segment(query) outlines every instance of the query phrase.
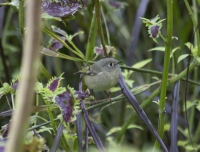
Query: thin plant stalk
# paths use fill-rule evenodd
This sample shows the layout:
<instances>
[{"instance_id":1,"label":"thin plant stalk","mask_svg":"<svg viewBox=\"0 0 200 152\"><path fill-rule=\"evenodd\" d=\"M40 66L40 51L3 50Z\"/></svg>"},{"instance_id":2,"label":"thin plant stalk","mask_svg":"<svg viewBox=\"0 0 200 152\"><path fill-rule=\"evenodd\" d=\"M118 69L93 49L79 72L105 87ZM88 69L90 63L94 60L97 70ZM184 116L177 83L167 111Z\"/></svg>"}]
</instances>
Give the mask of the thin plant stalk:
<instances>
[{"instance_id":1,"label":"thin plant stalk","mask_svg":"<svg viewBox=\"0 0 200 152\"><path fill-rule=\"evenodd\" d=\"M163 72L161 88L160 98L159 107L159 118L158 131L161 138L163 138L164 130L164 120L165 116L163 112L165 111L165 101L167 88L168 78L168 74L170 62L171 44L172 39L173 23L173 0L168 0L167 3L167 36L165 48L165 52L164 63ZM160 144L156 141L154 147L154 149L158 149L160 148Z\"/></svg>"},{"instance_id":2,"label":"thin plant stalk","mask_svg":"<svg viewBox=\"0 0 200 152\"><path fill-rule=\"evenodd\" d=\"M40 19L41 9L41 1L37 1L27 0L26 19L27 32L25 40L24 50L22 60L22 64L20 74L20 78L18 90L16 98L16 108L13 114L12 119L11 126L9 134L9 138L6 145L6 152L22 151L24 136L25 131L28 124L28 119L30 115L31 111L31 105L33 101L34 89L35 84L37 76L38 68L39 52L41 36L40 22L41 18Z\"/></svg>"}]
</instances>

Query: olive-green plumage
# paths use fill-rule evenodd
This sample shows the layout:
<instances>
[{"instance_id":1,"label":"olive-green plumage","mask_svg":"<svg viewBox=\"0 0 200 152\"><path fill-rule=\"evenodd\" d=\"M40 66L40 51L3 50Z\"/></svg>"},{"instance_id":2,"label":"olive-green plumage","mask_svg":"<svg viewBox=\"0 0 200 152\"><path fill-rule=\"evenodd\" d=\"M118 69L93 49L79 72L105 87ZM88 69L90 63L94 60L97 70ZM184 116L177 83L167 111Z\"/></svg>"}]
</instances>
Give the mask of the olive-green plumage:
<instances>
[{"instance_id":1,"label":"olive-green plumage","mask_svg":"<svg viewBox=\"0 0 200 152\"><path fill-rule=\"evenodd\" d=\"M78 72L76 73L80 73L83 74L83 81L88 88L91 89L99 91L104 91L109 89L116 85L118 81L119 77L120 68L119 63L122 61L117 61L116 59L110 58L104 58L106 59L102 59L96 62L92 65L84 68Z\"/></svg>"}]
</instances>

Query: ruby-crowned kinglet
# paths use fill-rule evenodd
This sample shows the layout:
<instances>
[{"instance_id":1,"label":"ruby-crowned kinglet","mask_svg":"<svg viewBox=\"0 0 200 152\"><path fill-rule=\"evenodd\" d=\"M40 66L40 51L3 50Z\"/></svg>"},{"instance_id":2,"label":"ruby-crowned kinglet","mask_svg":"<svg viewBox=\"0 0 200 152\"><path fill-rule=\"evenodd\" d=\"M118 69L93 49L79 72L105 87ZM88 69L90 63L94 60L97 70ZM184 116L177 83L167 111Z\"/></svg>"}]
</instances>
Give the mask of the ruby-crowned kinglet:
<instances>
[{"instance_id":1,"label":"ruby-crowned kinglet","mask_svg":"<svg viewBox=\"0 0 200 152\"><path fill-rule=\"evenodd\" d=\"M117 61L116 59L110 58L104 58L106 59L102 59L94 63L93 65L85 67L81 70L75 73L76 74L83 74L83 81L88 88L94 90L101 91L105 91L116 85L118 81L119 77L120 68L119 63L122 61Z\"/></svg>"}]
</instances>

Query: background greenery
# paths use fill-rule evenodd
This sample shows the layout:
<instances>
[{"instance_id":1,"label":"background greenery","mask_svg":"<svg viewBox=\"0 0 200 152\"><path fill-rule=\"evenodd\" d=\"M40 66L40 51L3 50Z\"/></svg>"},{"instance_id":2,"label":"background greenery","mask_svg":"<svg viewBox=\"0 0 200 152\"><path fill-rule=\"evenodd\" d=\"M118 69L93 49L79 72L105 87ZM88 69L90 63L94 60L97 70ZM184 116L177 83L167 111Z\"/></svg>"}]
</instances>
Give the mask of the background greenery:
<instances>
[{"instance_id":1,"label":"background greenery","mask_svg":"<svg viewBox=\"0 0 200 152\"><path fill-rule=\"evenodd\" d=\"M159 101L159 94L152 96L153 92L161 86L160 81L162 78L162 74L155 74L155 71L161 72L165 70L164 63L164 59L165 55L164 51L147 51L156 47L165 47L163 40L159 37L156 44L149 36L145 24L135 26L135 29L132 33L134 23L139 21L136 15L140 5L145 2L145 0L112 1L119 5L119 8L114 7L108 0L100 1L101 13L101 23L105 45L113 46L116 50L116 54L115 58L118 60L123 60L123 65L134 66L134 74L124 70L124 75L131 89L133 87L141 86L144 92L138 89L141 93L135 96L141 105L145 101L152 100L146 105L144 110L155 127L158 128L159 116L159 106L154 101ZM21 30L19 16L19 11L16 7L10 6L4 6L4 15L0 20L2 24L0 31L2 50L1 55L0 74L1 86L6 82L11 83L12 79L17 79L20 68L23 44L23 34ZM191 53L190 48L186 47L185 43L190 42L196 47L199 42L193 31L198 32L191 19L192 15L198 24L199 14L199 8L200 2L194 0L189 2L189 6L191 7L194 14L189 14L186 5L187 1L173 0L173 31L172 36L176 37L171 41L171 50L178 47L170 61L169 68L169 73L178 74L187 68L188 57L177 63L178 59L181 55ZM199 116L199 93L200 89L199 78L199 71L196 66L189 74L189 78L193 83L189 82L188 86L187 99L185 99L185 81L181 81L180 86L180 98L178 111L181 120L178 126L178 143L180 151L188 151L193 149L189 136L186 123L184 117L184 101L187 100L190 107L187 111L188 112L189 124L194 147L198 148L200 131ZM94 42L96 47L100 47L101 41L98 32L92 29L91 26L94 9L95 1L84 0L84 7L77 12L72 16L61 21L43 19L43 27L50 29L54 25L65 31L68 35L72 35L83 30L84 33L73 38L74 45L85 55L83 56L93 62L94 56L86 55L92 42L88 42L89 33L94 34ZM116 103L108 103L106 107L91 107L89 114L94 126L103 142L106 147L110 147L115 142L119 142L118 129L113 127L122 127L132 113L133 109L123 100ZM78 76L72 74L82 68L87 62L79 62L72 60L52 57L42 54L41 59L43 66L40 66L40 73L37 80L45 85L53 76L59 77L64 71L62 83L63 87L70 85L77 91L80 79ZM143 122L135 116L129 127L123 135L123 140L120 140L122 145L126 145L132 150L145 151L149 145L153 147L155 140ZM169 14L167 14L167 1L161 0L146 0L147 6L140 9L145 11L144 18L151 19L159 15L161 19L167 19ZM165 115L165 132L163 138L164 142L168 148L170 144L169 128L171 116L169 110ZM8 94L0 99L0 113L13 108L8 105L7 101L11 103L11 95ZM40 134L45 138L47 147L51 147L55 135L45 131ZM167 89L166 104L169 108L172 104L172 100L173 82ZM50 36L43 30L42 46L47 47L49 44ZM70 56L80 58L64 46L59 52ZM162 22L161 34L167 39L167 20ZM101 92L95 92L95 98L98 100L108 98ZM0 118L0 126L3 126L9 122L10 117ZM38 115L44 119L49 120L49 114L41 111ZM121 91L110 93L111 98L119 95ZM132 37L138 40L133 48L131 42ZM69 126L72 128L71 134L75 134L74 123ZM147 89L143 85L154 83L158 82ZM38 98L39 105L45 104L42 98ZM152 59L146 65L142 60ZM193 54L190 61L199 56ZM43 123L43 120L39 119L37 125ZM66 44L73 48L73 46L66 40ZM115 131L110 135L106 135L110 131ZM71 146L73 151L78 146ZM139 35L133 35L139 31ZM72 144L76 145L76 139ZM117 149L121 151L121 146ZM144 69L141 72L140 68ZM172 79L172 76L167 77ZM118 88L113 88L112 91ZM110 140L107 143L106 139ZM132 52L131 56L128 54Z\"/></svg>"}]
</instances>

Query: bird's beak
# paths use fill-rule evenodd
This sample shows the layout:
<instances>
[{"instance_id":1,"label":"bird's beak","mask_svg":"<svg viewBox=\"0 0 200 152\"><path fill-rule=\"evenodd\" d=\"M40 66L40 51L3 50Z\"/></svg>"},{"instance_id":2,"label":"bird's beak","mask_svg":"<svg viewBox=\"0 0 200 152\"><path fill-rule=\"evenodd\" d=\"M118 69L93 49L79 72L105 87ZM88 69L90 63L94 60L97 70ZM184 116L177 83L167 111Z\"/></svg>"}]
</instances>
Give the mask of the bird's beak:
<instances>
[{"instance_id":1,"label":"bird's beak","mask_svg":"<svg viewBox=\"0 0 200 152\"><path fill-rule=\"evenodd\" d=\"M121 60L116 63L114 64L117 65L123 61Z\"/></svg>"}]
</instances>

